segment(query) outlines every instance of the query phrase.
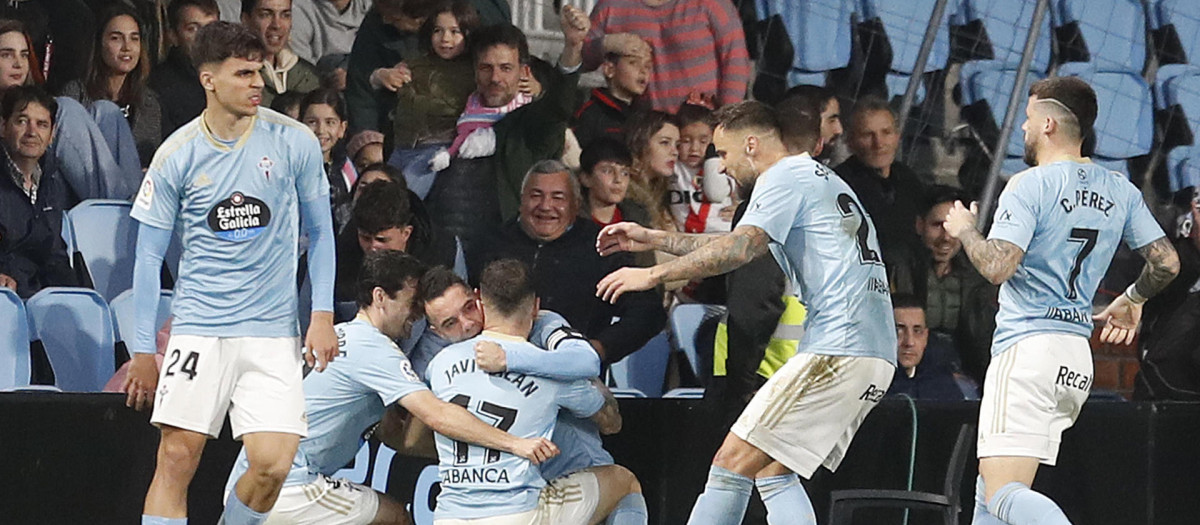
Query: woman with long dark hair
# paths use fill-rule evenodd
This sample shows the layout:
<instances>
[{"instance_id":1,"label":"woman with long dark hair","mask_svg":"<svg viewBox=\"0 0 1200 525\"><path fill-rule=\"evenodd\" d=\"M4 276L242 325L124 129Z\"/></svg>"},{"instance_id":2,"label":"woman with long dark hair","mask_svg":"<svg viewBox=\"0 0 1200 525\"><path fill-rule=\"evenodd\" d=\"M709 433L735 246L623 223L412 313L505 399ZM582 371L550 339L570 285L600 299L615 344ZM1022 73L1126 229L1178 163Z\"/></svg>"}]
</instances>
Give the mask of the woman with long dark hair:
<instances>
[{"instance_id":1,"label":"woman with long dark hair","mask_svg":"<svg viewBox=\"0 0 1200 525\"><path fill-rule=\"evenodd\" d=\"M148 55L149 42L142 44L143 25L135 12L120 3L104 11L98 20L96 36L87 74L84 79L71 82L64 87L63 95L77 99L86 106L97 100L108 100L116 104L129 122L143 167L148 165L162 139L161 124L161 108L157 97L147 85L151 65Z\"/></svg>"},{"instance_id":2,"label":"woman with long dark hair","mask_svg":"<svg viewBox=\"0 0 1200 525\"><path fill-rule=\"evenodd\" d=\"M347 116L346 105L339 92L333 89L318 89L307 94L301 99L299 112L301 121L310 128L317 137L322 151L326 174L330 187L331 208L333 212L335 231L340 231L350 219L351 209L351 190L358 176L353 163L346 158L345 137L347 126Z\"/></svg>"}]
</instances>

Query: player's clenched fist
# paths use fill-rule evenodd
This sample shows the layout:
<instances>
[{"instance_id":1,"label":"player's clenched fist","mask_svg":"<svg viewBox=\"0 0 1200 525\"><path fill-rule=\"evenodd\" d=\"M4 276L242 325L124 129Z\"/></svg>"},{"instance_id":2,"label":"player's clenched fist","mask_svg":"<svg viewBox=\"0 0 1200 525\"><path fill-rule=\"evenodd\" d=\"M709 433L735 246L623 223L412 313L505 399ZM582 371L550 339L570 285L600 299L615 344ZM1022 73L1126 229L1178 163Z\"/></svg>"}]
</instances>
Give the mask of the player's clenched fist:
<instances>
[{"instance_id":1,"label":"player's clenched fist","mask_svg":"<svg viewBox=\"0 0 1200 525\"><path fill-rule=\"evenodd\" d=\"M333 326L333 312L313 311L305 342L305 359L308 365L318 372L323 372L327 364L333 361L337 353L337 340Z\"/></svg>"},{"instance_id":2,"label":"player's clenched fist","mask_svg":"<svg viewBox=\"0 0 1200 525\"><path fill-rule=\"evenodd\" d=\"M945 229L949 235L955 238L959 238L968 231L975 229L977 220L978 207L976 202L972 202L968 210L961 201L956 201L947 214L944 224Z\"/></svg>"},{"instance_id":3,"label":"player's clenched fist","mask_svg":"<svg viewBox=\"0 0 1200 525\"><path fill-rule=\"evenodd\" d=\"M534 463L539 464L559 454L559 449L554 443L545 438L538 437L531 439L521 439L514 448L513 453Z\"/></svg>"},{"instance_id":4,"label":"player's clenched fist","mask_svg":"<svg viewBox=\"0 0 1200 525\"><path fill-rule=\"evenodd\" d=\"M622 222L604 227L597 238L596 249L601 256L605 256L622 251L635 252L647 251L653 249L652 241L653 231L633 222Z\"/></svg>"},{"instance_id":5,"label":"player's clenched fist","mask_svg":"<svg viewBox=\"0 0 1200 525\"><path fill-rule=\"evenodd\" d=\"M476 363L478 368L489 373L495 373L504 372L507 368L505 351L497 343L490 341L480 341L475 344Z\"/></svg>"}]
</instances>

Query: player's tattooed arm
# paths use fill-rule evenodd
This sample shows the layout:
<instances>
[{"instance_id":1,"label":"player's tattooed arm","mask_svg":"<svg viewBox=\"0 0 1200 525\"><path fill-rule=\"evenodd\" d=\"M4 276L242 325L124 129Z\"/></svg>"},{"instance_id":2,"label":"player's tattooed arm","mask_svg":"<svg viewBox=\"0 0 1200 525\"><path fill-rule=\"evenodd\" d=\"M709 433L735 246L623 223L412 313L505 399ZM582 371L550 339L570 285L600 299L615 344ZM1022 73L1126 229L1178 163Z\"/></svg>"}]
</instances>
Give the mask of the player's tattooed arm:
<instances>
[{"instance_id":1,"label":"player's tattooed arm","mask_svg":"<svg viewBox=\"0 0 1200 525\"><path fill-rule=\"evenodd\" d=\"M1134 289L1139 296L1147 299L1161 292L1178 274L1180 267L1180 263L1177 253L1168 239L1164 236L1137 250L1146 259L1146 264L1134 285Z\"/></svg>"},{"instance_id":2,"label":"player's tattooed arm","mask_svg":"<svg viewBox=\"0 0 1200 525\"><path fill-rule=\"evenodd\" d=\"M726 234L691 234L675 232L660 232L661 235L655 241L655 247L659 250L673 255L680 256L686 255L695 251L711 242L720 238Z\"/></svg>"},{"instance_id":3,"label":"player's tattooed arm","mask_svg":"<svg viewBox=\"0 0 1200 525\"><path fill-rule=\"evenodd\" d=\"M770 239L764 230L754 226L739 226L731 233L714 235L710 242L706 242L684 256L665 263L657 267L657 283L714 276L726 273L744 265L756 258L767 253ZM710 236L686 236L700 239ZM678 246L683 246L686 241L680 240Z\"/></svg>"},{"instance_id":4,"label":"player's tattooed arm","mask_svg":"<svg viewBox=\"0 0 1200 525\"><path fill-rule=\"evenodd\" d=\"M606 386L594 379L592 383L601 391L604 396L605 400L604 404L599 411L592 415L590 419L597 424L600 433L606 435L616 434L622 429L622 418L619 411L618 401L616 399Z\"/></svg>"},{"instance_id":5,"label":"player's tattooed arm","mask_svg":"<svg viewBox=\"0 0 1200 525\"><path fill-rule=\"evenodd\" d=\"M997 239L986 239L976 229L972 228L963 233L960 238L964 249L969 259L984 278L995 285L1000 285L1011 277L1015 272L1024 255L1024 251L1016 245L1008 241Z\"/></svg>"}]
</instances>

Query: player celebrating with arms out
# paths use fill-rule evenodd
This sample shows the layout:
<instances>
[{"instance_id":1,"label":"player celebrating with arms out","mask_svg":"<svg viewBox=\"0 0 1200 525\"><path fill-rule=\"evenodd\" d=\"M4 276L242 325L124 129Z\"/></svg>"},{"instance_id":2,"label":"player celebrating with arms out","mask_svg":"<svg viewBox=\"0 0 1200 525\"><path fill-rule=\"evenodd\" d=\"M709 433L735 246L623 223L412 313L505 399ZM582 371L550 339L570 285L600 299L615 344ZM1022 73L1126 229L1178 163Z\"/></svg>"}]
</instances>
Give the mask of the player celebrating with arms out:
<instances>
[{"instance_id":1,"label":"player celebrating with arms out","mask_svg":"<svg viewBox=\"0 0 1200 525\"><path fill-rule=\"evenodd\" d=\"M1053 77L1032 84L1026 110L1024 159L1032 168L1014 176L1003 190L987 240L976 229L976 207L956 203L946 217L946 232L962 241L963 249L983 276L1000 287L1000 306L980 411L978 434L979 469L974 524L1069 524L1069 520L1051 499L1030 489L1040 463L1055 465L1062 432L1073 424L1089 394L1093 370L1089 344L1093 320L1106 322L1100 338L1107 343L1131 343L1141 316L1142 304L1165 287L1179 271L1178 256L1147 207L1139 191L1124 174L1112 172L1082 157L1082 143L1097 115L1095 91L1078 77ZM1091 317L1093 295L1122 239L1148 261L1137 281L1098 315Z\"/></svg>"},{"instance_id":2,"label":"player celebrating with arms out","mask_svg":"<svg viewBox=\"0 0 1200 525\"><path fill-rule=\"evenodd\" d=\"M690 524L740 524L756 477L771 522L816 524L811 502L793 472L808 478L821 466L836 470L859 425L887 390L894 373L897 343L886 276L870 219L848 185L807 153L791 156L783 143L775 110L760 102L742 102L719 109L713 141L727 172L745 186L754 186L747 212L732 233L691 235L645 229L629 222L603 228L596 244L602 256L617 251L662 250L682 257L651 268L625 268L608 275L598 283L597 294L610 301L627 291L649 289L662 282L716 275L733 270L770 251L803 296L810 316L796 354L757 391L715 456L705 488L692 510ZM820 114L797 113L797 129L809 152L820 151Z\"/></svg>"},{"instance_id":3,"label":"player celebrating with arms out","mask_svg":"<svg viewBox=\"0 0 1200 525\"><path fill-rule=\"evenodd\" d=\"M311 131L296 121L261 107L263 42L238 24L213 22L197 33L192 53L207 100L204 113L172 134L157 151L134 202L132 216L140 222L133 284L137 312L133 362L124 386L129 404L142 408L154 400L153 423L162 429L155 474L146 498L142 524L187 524L187 489L199 462L206 438L218 435L228 410L235 439L243 440L250 466L228 498L223 519L227 525L261 523L274 503L302 436L306 435L296 288L300 228L309 238L309 274L312 284L312 312L304 357L320 371L333 359L337 344L333 329L332 294L335 261L331 214L320 146ZM184 249L172 307L172 333L161 377L155 370L155 318L162 258L178 223Z\"/></svg>"}]
</instances>

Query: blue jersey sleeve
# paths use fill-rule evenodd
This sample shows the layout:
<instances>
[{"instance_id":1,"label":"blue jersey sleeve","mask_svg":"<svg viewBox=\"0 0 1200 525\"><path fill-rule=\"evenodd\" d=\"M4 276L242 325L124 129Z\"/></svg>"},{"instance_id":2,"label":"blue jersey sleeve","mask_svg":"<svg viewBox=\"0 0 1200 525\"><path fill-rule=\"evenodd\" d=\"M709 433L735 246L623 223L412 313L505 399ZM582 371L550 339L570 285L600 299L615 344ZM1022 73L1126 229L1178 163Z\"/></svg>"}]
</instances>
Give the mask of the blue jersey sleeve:
<instances>
[{"instance_id":1,"label":"blue jersey sleeve","mask_svg":"<svg viewBox=\"0 0 1200 525\"><path fill-rule=\"evenodd\" d=\"M805 201L804 193L800 184L793 183L796 179L789 181L787 172L773 172L758 178L746 212L740 222L740 226L754 226L761 229L774 241L781 244L785 242Z\"/></svg>"},{"instance_id":2,"label":"blue jersey sleeve","mask_svg":"<svg viewBox=\"0 0 1200 525\"><path fill-rule=\"evenodd\" d=\"M180 193L181 183L180 176L172 163L165 158L156 158L145 175L132 207L131 216L143 224L166 230L173 230L180 207Z\"/></svg>"},{"instance_id":3,"label":"blue jersey sleeve","mask_svg":"<svg viewBox=\"0 0 1200 525\"><path fill-rule=\"evenodd\" d=\"M1027 251L1037 225L1037 187L1036 180L1027 180L1030 174L1020 175L1011 181L1006 189L1002 192L988 238L1003 240L1014 244L1024 251Z\"/></svg>"},{"instance_id":4,"label":"blue jersey sleeve","mask_svg":"<svg viewBox=\"0 0 1200 525\"><path fill-rule=\"evenodd\" d=\"M355 365L346 369L346 373L355 381L364 387L377 393L385 405L389 405L412 393L428 389L415 372L410 362L394 344L381 338L374 338L368 341L360 340L355 342L355 348L349 348L348 351L357 353L351 361Z\"/></svg>"},{"instance_id":5,"label":"blue jersey sleeve","mask_svg":"<svg viewBox=\"0 0 1200 525\"><path fill-rule=\"evenodd\" d=\"M577 380L565 384L559 389L556 401L559 406L579 418L588 418L597 413L604 405L605 400L601 391L588 380Z\"/></svg>"},{"instance_id":6,"label":"blue jersey sleeve","mask_svg":"<svg viewBox=\"0 0 1200 525\"><path fill-rule=\"evenodd\" d=\"M571 327L560 314L544 310L539 313L529 337L530 343L550 351L543 351L524 345L510 347L505 349L508 370L515 372L567 381L571 380L598 377L600 370L600 361L598 355L584 335Z\"/></svg>"},{"instance_id":7,"label":"blue jersey sleeve","mask_svg":"<svg viewBox=\"0 0 1200 525\"><path fill-rule=\"evenodd\" d=\"M319 198L328 199L329 191L329 186L325 175L323 158L319 143L314 135L307 129L297 129L298 143L292 153L295 172L295 176L297 197L300 202L313 201Z\"/></svg>"},{"instance_id":8,"label":"blue jersey sleeve","mask_svg":"<svg viewBox=\"0 0 1200 525\"><path fill-rule=\"evenodd\" d=\"M1136 250L1146 246L1166 235L1149 210L1140 192L1130 191L1130 210L1123 231L1123 239L1130 248Z\"/></svg>"}]
</instances>

